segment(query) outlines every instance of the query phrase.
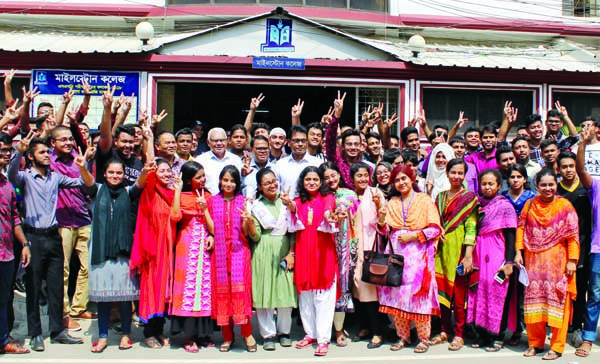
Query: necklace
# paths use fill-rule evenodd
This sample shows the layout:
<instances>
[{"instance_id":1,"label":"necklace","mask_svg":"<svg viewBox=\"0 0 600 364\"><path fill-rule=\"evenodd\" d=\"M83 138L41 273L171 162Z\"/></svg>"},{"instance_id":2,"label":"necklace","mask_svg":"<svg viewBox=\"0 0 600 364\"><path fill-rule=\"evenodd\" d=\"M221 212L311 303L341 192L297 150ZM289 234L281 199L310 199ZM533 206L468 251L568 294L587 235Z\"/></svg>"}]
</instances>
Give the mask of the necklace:
<instances>
[{"instance_id":1,"label":"necklace","mask_svg":"<svg viewBox=\"0 0 600 364\"><path fill-rule=\"evenodd\" d=\"M413 200L415 195L414 191L411 191L410 199L409 199L406 207L405 209L404 198L401 196L400 195L402 206L402 210L403 222L405 226L408 215L408 211Z\"/></svg>"},{"instance_id":2,"label":"necklace","mask_svg":"<svg viewBox=\"0 0 600 364\"><path fill-rule=\"evenodd\" d=\"M459 190L453 193L451 190L448 190L447 196L448 200L450 200L456 196L458 194L463 191L464 188L461 187Z\"/></svg>"}]
</instances>

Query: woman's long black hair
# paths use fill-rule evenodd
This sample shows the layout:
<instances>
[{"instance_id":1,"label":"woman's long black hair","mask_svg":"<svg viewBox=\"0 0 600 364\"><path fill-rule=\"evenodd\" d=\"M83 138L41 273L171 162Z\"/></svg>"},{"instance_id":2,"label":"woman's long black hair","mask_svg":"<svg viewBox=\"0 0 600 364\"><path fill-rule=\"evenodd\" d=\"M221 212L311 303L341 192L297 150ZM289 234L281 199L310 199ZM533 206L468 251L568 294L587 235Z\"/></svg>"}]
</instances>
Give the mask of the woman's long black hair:
<instances>
[{"instance_id":1,"label":"woman's long black hair","mask_svg":"<svg viewBox=\"0 0 600 364\"><path fill-rule=\"evenodd\" d=\"M319 192L321 196L325 196L328 194L332 194L333 192L324 181L324 177L322 172L319 167L312 166L308 166L300 173L297 184L297 188L296 190L303 203L310 200L310 194L304 187L304 179L308 173L314 172L318 175L321 181L321 186L320 184Z\"/></svg>"}]
</instances>

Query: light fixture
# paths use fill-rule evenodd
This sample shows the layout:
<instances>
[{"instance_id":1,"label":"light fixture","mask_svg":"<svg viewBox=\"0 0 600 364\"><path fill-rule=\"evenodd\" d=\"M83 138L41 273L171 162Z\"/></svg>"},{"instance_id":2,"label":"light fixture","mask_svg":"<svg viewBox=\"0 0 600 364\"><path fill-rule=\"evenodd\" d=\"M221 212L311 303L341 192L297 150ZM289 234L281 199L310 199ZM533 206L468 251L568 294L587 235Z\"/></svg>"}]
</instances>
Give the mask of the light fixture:
<instances>
[{"instance_id":1,"label":"light fixture","mask_svg":"<svg viewBox=\"0 0 600 364\"><path fill-rule=\"evenodd\" d=\"M148 22L144 21L142 22L141 22L137 25L135 30L136 36L139 40L141 40L143 45L148 45L149 40L154 36L154 28L152 24Z\"/></svg>"},{"instance_id":2,"label":"light fixture","mask_svg":"<svg viewBox=\"0 0 600 364\"><path fill-rule=\"evenodd\" d=\"M425 50L426 42L424 38L420 35L416 34L411 37L408 41L408 47L409 49L412 53L413 57L418 57L420 52L421 53Z\"/></svg>"}]
</instances>

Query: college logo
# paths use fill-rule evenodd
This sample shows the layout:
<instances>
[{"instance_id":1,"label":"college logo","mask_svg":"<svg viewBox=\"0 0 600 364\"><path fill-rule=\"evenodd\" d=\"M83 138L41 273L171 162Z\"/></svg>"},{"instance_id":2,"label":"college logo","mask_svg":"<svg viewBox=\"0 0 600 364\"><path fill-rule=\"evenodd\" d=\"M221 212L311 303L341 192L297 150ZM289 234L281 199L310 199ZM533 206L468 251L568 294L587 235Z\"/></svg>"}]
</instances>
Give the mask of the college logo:
<instances>
[{"instance_id":1,"label":"college logo","mask_svg":"<svg viewBox=\"0 0 600 364\"><path fill-rule=\"evenodd\" d=\"M37 85L46 85L48 82L47 77L47 73L43 71L38 71L36 74L34 84Z\"/></svg>"},{"instance_id":2,"label":"college logo","mask_svg":"<svg viewBox=\"0 0 600 364\"><path fill-rule=\"evenodd\" d=\"M292 44L292 20L290 19L268 18L266 24L266 43L261 44L261 52L294 52L295 48Z\"/></svg>"}]
</instances>

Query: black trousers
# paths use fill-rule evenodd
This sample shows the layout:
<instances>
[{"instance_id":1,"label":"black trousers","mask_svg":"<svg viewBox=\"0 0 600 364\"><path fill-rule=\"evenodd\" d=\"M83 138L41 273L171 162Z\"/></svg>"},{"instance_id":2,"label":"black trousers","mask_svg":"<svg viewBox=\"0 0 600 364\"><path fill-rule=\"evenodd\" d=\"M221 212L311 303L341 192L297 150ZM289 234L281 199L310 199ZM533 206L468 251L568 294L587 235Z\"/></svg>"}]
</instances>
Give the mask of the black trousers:
<instances>
[{"instance_id":1,"label":"black trousers","mask_svg":"<svg viewBox=\"0 0 600 364\"><path fill-rule=\"evenodd\" d=\"M28 335L32 337L42 335L42 327L40 317L40 313L39 300L41 292L42 280L45 277L47 284L48 298L48 311L51 336L55 336L63 330L64 260L64 255L61 236L57 232L46 235L40 235L33 233L27 233L26 235L31 245L30 249L31 253L31 260L26 269L26 296Z\"/></svg>"},{"instance_id":2,"label":"black trousers","mask_svg":"<svg viewBox=\"0 0 600 364\"><path fill-rule=\"evenodd\" d=\"M14 301L14 289L12 289L14 285L17 272L21 263L21 255L22 247L21 243L15 240L13 243L13 250L14 258L13 262L14 264L14 268L8 304L7 309L7 322L9 335L14 328L15 316L13 303Z\"/></svg>"},{"instance_id":3,"label":"black trousers","mask_svg":"<svg viewBox=\"0 0 600 364\"><path fill-rule=\"evenodd\" d=\"M147 323L144 325L143 334L146 339L150 337L163 335L164 327L166 320L164 317L154 317L149 319Z\"/></svg>"}]
</instances>

